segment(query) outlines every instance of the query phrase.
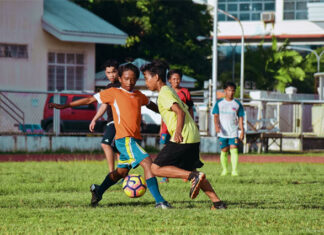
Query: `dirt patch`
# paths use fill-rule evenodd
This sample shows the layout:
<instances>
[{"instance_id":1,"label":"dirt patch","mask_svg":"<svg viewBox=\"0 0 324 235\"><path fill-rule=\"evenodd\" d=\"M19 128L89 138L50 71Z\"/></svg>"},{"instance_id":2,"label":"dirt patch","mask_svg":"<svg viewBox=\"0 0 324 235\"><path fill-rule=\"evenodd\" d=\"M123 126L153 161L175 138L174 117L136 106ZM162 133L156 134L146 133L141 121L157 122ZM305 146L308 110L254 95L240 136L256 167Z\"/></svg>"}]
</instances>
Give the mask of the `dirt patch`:
<instances>
[{"instance_id":1,"label":"dirt patch","mask_svg":"<svg viewBox=\"0 0 324 235\"><path fill-rule=\"evenodd\" d=\"M0 154L0 162L6 162L11 161L15 162L34 161L63 161L86 160L104 160L105 158L103 154ZM239 155L239 161L242 162L261 163L290 162L313 163L324 163L324 156L311 156L289 155L284 155L280 156L276 155L270 156L272 155ZM214 161L219 162L219 155L202 155L201 158L206 161ZM156 154L151 154L151 158L156 158Z\"/></svg>"}]
</instances>

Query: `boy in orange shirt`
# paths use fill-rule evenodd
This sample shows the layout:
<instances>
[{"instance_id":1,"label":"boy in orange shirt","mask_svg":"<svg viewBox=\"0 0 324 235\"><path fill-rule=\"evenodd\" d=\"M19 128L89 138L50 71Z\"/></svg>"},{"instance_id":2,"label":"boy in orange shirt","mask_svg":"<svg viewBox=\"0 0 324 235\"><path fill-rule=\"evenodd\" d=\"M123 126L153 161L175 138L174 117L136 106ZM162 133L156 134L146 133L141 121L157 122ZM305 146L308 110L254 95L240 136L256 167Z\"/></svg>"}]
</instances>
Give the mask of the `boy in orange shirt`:
<instances>
[{"instance_id":1,"label":"boy in orange shirt","mask_svg":"<svg viewBox=\"0 0 324 235\"><path fill-rule=\"evenodd\" d=\"M50 107L61 109L71 107L89 104L97 101L100 103L108 103L112 108L114 121L116 130L115 143L117 148L120 153L117 169L109 173L104 180L101 185L91 184L90 189L92 194L91 205L96 207L102 198L103 193L110 187L115 184L122 178L126 177L131 168L135 168L140 164L143 168L148 188L156 202L156 208L168 209L172 207L160 194L157 181L151 170L152 161L150 157L140 145L140 139L142 139L140 134L141 112L141 106L145 105L150 109L158 113L157 105L149 100L144 94L137 90L133 90L136 82L139 76L139 71L137 67L132 64L127 64L118 68L119 76L120 76L119 80L121 84L121 88L113 88L107 89L96 94L94 96L82 99L64 105L54 104L50 104Z\"/></svg>"}]
</instances>

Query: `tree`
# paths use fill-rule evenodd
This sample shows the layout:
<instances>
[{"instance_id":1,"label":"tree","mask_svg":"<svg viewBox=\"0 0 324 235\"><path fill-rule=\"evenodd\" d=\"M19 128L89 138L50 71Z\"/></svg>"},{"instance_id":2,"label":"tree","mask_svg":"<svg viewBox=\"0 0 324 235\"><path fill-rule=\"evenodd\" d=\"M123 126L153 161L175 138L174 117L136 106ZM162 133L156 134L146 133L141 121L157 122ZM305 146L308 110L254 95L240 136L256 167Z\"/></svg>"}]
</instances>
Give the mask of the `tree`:
<instances>
[{"instance_id":1,"label":"tree","mask_svg":"<svg viewBox=\"0 0 324 235\"><path fill-rule=\"evenodd\" d=\"M96 47L97 61L98 65L102 64L107 58L115 58L122 62L140 57L149 60L160 58L168 61L173 69L175 67L183 69L183 72L198 79L201 85L204 80L209 79L211 72L211 60L206 58L211 55L211 43L200 44L196 39L200 34L204 36L209 35L212 28L212 20L210 15L207 11L207 6L196 4L189 0L168 1L154 0L149 1L145 0L140 0L136 1L130 0L117 0L107 1L97 0L89 1L75 0L76 3L96 14L110 23L126 32L129 36L125 47L102 45L98 44Z\"/></svg>"},{"instance_id":2,"label":"tree","mask_svg":"<svg viewBox=\"0 0 324 235\"><path fill-rule=\"evenodd\" d=\"M303 81L305 77L305 73L302 67L302 63L303 59L299 53L295 51L287 50L288 41L283 44L282 46L278 46L276 38L273 37L272 43L272 47L264 47L263 42L255 49L247 47L246 57L245 72L245 80L248 80L256 82L256 87L259 89L270 90L276 90L284 92L285 87L292 84L296 81Z\"/></svg>"}]
</instances>

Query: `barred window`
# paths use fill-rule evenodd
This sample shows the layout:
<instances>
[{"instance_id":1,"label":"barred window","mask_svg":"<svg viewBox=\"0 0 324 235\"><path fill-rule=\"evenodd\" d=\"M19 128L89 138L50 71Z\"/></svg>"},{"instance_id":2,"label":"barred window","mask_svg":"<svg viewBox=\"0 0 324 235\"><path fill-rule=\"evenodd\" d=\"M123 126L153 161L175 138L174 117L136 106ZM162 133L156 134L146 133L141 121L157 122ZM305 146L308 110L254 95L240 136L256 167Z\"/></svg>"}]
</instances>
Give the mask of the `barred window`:
<instances>
[{"instance_id":1,"label":"barred window","mask_svg":"<svg viewBox=\"0 0 324 235\"><path fill-rule=\"evenodd\" d=\"M68 90L83 90L84 76L84 55L75 53L62 53L48 52L48 90L50 91L59 90L57 91Z\"/></svg>"},{"instance_id":2,"label":"barred window","mask_svg":"<svg viewBox=\"0 0 324 235\"><path fill-rule=\"evenodd\" d=\"M26 45L6 44L0 43L0 57L17 58L28 58L28 56L27 45Z\"/></svg>"},{"instance_id":3,"label":"barred window","mask_svg":"<svg viewBox=\"0 0 324 235\"><path fill-rule=\"evenodd\" d=\"M218 3L218 8L222 9L222 10L226 11L237 18L242 21L260 21L261 17L261 13L265 11L275 11L275 0L219 0ZM218 17L219 21L233 21L233 19L227 16L226 16L222 13L218 13Z\"/></svg>"}]
</instances>

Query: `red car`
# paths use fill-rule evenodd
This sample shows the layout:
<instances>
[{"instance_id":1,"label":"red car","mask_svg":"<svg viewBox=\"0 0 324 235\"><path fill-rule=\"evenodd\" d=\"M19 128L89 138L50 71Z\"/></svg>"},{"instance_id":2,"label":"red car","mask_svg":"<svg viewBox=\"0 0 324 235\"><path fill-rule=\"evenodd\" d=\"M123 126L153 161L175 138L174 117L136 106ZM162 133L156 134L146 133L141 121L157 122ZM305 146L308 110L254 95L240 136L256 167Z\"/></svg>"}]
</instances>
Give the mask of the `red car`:
<instances>
[{"instance_id":1,"label":"red car","mask_svg":"<svg viewBox=\"0 0 324 235\"><path fill-rule=\"evenodd\" d=\"M89 125L92 119L95 115L97 111L97 103L92 103L94 104L85 105L77 107L68 108L60 110L60 124L61 132L89 132ZM53 103L53 94L49 94L46 100L44 107L43 120L41 120L41 127L47 132L53 132L53 109L50 109L48 106L49 103ZM60 104L64 104L69 103L73 101L87 97L91 95L67 94L61 94L60 99ZM102 117L97 123L95 129L96 132L103 132L106 122Z\"/></svg>"}]
</instances>

